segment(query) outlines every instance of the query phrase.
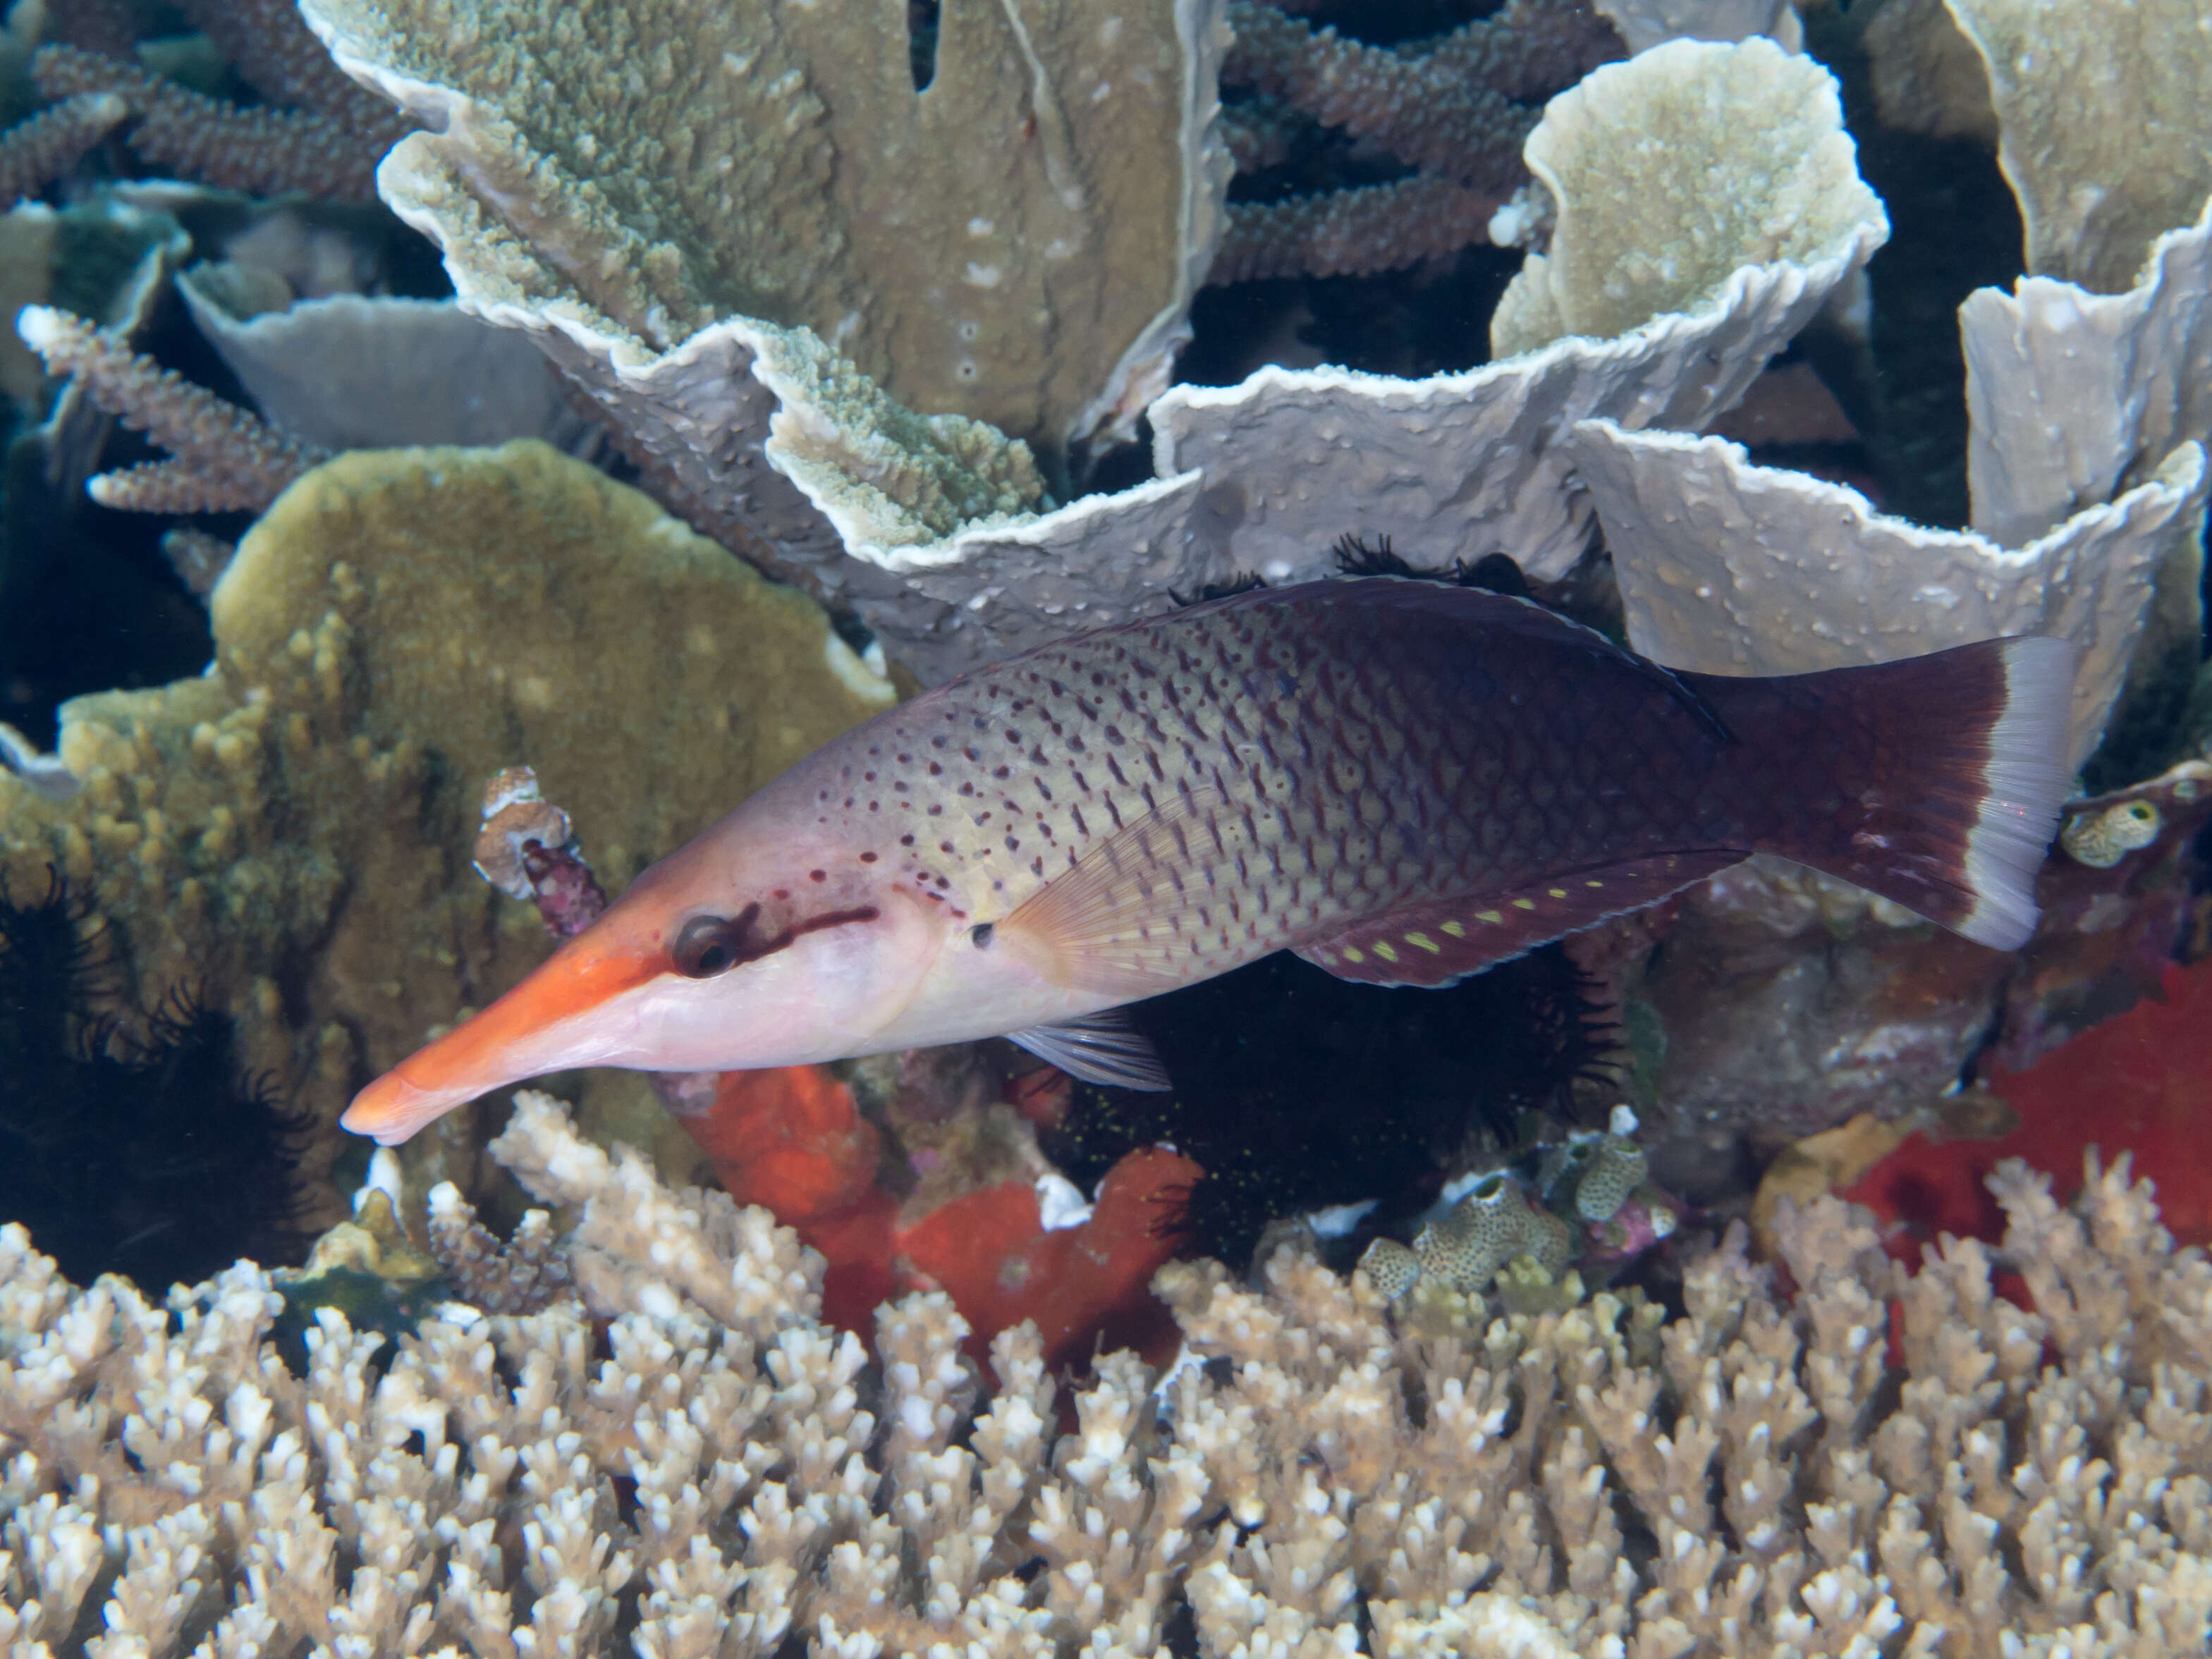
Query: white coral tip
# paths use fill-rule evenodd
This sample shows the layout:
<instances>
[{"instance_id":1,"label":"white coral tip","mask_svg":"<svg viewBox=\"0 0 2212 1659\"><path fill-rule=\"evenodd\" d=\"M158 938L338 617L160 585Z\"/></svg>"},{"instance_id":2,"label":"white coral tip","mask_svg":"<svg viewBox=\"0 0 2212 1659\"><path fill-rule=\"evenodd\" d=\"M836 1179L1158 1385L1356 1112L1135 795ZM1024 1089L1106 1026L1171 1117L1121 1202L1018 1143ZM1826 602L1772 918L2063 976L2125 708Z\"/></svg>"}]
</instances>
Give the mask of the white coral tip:
<instances>
[{"instance_id":1,"label":"white coral tip","mask_svg":"<svg viewBox=\"0 0 2212 1659\"><path fill-rule=\"evenodd\" d=\"M365 1182L352 1196L352 1209L359 1213L372 1192L382 1192L396 1211L400 1206L404 1192L404 1174L398 1156L389 1147L379 1147L373 1155Z\"/></svg>"}]
</instances>

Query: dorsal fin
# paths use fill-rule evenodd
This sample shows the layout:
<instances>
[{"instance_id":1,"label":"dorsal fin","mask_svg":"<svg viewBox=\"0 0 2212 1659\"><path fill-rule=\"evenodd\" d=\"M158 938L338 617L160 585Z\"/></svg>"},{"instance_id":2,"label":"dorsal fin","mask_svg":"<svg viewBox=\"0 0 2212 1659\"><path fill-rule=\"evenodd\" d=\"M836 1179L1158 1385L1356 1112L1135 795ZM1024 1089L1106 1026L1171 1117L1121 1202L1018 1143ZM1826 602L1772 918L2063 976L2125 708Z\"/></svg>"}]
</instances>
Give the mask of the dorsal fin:
<instances>
[{"instance_id":1,"label":"dorsal fin","mask_svg":"<svg viewBox=\"0 0 2212 1659\"><path fill-rule=\"evenodd\" d=\"M1449 617L1577 650L1627 668L1661 684L1721 742L1735 742L1735 735L1714 708L1670 668L1633 652L1598 630L1527 598L1484 589L1449 586L1431 580L1382 574L1239 592L1211 603L1222 610L1315 601L1318 587L1328 597L1372 609Z\"/></svg>"}]
</instances>

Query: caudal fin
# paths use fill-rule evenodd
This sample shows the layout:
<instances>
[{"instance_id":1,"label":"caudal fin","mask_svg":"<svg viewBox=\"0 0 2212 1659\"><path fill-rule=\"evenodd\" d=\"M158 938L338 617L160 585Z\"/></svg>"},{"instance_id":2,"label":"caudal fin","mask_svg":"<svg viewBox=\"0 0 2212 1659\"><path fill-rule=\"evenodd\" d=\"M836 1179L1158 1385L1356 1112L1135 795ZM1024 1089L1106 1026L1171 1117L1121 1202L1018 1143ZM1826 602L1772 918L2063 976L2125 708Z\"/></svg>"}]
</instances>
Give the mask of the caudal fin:
<instances>
[{"instance_id":1,"label":"caudal fin","mask_svg":"<svg viewBox=\"0 0 2212 1659\"><path fill-rule=\"evenodd\" d=\"M2021 637L1974 644L1894 663L1758 682L1685 675L1736 730L1767 803L1757 846L1856 884L1985 945L2010 951L2027 943L2037 922L2033 889L2069 787L2068 737L2075 649L2061 639Z\"/></svg>"}]
</instances>

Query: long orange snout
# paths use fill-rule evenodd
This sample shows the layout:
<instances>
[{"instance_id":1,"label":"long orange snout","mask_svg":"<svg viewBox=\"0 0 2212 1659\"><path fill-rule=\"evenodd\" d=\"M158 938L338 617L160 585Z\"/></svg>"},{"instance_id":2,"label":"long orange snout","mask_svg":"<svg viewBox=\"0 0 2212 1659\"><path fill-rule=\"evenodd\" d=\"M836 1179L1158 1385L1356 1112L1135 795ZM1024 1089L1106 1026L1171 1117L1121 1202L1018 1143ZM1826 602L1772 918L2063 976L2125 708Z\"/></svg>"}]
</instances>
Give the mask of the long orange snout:
<instances>
[{"instance_id":1,"label":"long orange snout","mask_svg":"<svg viewBox=\"0 0 2212 1659\"><path fill-rule=\"evenodd\" d=\"M380 1077L356 1095L340 1121L343 1127L386 1146L399 1144L450 1109L490 1091L544 1073L617 1060L628 1048L628 1030L613 1006L623 994L653 977L660 966L644 952L613 947L615 941L587 933L570 942L491 1005Z\"/></svg>"}]
</instances>

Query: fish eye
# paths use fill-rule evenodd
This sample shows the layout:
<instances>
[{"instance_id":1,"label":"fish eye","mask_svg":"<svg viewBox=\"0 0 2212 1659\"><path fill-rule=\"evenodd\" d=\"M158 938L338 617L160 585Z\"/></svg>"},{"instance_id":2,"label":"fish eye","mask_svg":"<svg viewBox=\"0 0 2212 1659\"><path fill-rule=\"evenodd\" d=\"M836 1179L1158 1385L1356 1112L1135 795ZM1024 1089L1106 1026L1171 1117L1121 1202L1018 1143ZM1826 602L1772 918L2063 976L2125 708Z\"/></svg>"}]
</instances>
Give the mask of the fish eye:
<instances>
[{"instance_id":1,"label":"fish eye","mask_svg":"<svg viewBox=\"0 0 2212 1659\"><path fill-rule=\"evenodd\" d=\"M733 968L742 958L742 933L746 918L735 919L710 915L694 916L684 924L673 945L672 955L677 972L695 979L712 977Z\"/></svg>"}]
</instances>

